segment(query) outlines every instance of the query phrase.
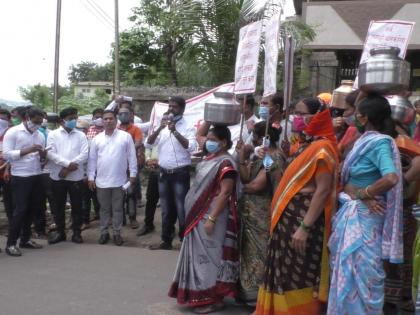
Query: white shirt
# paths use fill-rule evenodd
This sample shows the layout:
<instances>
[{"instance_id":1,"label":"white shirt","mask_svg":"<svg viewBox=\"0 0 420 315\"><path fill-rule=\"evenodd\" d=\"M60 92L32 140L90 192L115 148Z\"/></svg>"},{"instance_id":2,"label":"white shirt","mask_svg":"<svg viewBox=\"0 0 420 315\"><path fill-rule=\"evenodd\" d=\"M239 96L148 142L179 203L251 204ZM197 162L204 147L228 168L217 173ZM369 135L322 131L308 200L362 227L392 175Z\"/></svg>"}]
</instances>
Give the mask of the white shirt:
<instances>
[{"instance_id":1,"label":"white shirt","mask_svg":"<svg viewBox=\"0 0 420 315\"><path fill-rule=\"evenodd\" d=\"M175 125L176 130L185 138L190 142L186 150L167 127L161 131L154 144L158 147L159 166L165 169L173 169L186 166L191 165L191 153L197 150L197 145L195 137L196 132L194 127L188 127L186 120L182 117Z\"/></svg>"},{"instance_id":2,"label":"white shirt","mask_svg":"<svg viewBox=\"0 0 420 315\"><path fill-rule=\"evenodd\" d=\"M97 187L102 188L114 188L123 186L127 181L127 169L129 169L130 177L135 177L137 174L137 160L135 147L131 135L124 131L117 129L116 128L111 136L106 135L105 131L98 134L91 142L90 147L88 166L88 179L91 181L95 180Z\"/></svg>"},{"instance_id":3,"label":"white shirt","mask_svg":"<svg viewBox=\"0 0 420 315\"><path fill-rule=\"evenodd\" d=\"M38 152L27 154L23 156L20 156L21 150L35 145L45 146L45 137L38 131L31 133L27 130L23 123L18 125L7 130L3 140L3 152L5 159L11 163L11 172L12 176L27 177L36 175L40 175L42 172L39 153Z\"/></svg>"},{"instance_id":4,"label":"white shirt","mask_svg":"<svg viewBox=\"0 0 420 315\"><path fill-rule=\"evenodd\" d=\"M62 179L58 175L63 167L68 167L71 162L78 164L78 169L69 173L65 180L74 181L79 181L83 179L84 175L84 164L87 160L89 151L87 138L84 133L74 129L69 133L62 127L61 127L49 133L47 141L47 148L50 148L47 156L51 162L49 163L50 175L51 179L57 181Z\"/></svg>"}]
</instances>

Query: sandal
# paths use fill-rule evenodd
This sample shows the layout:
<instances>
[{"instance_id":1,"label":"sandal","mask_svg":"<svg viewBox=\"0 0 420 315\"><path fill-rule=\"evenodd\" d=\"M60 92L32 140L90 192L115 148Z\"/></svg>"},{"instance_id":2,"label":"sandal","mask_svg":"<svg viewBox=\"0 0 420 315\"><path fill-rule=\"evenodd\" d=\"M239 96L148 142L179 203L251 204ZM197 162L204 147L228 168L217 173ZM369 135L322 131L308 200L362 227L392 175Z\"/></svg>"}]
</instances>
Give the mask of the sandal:
<instances>
[{"instance_id":1,"label":"sandal","mask_svg":"<svg viewBox=\"0 0 420 315\"><path fill-rule=\"evenodd\" d=\"M224 303L219 302L221 303L212 304L194 308L194 313L197 314L207 314L222 310L225 306Z\"/></svg>"}]
</instances>

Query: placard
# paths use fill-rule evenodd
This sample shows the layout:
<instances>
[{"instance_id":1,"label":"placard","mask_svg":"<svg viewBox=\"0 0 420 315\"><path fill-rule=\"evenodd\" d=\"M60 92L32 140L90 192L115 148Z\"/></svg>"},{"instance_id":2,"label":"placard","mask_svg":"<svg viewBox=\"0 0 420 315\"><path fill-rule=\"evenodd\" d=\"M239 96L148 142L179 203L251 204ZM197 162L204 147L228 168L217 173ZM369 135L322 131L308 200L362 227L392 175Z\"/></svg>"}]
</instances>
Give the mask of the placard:
<instances>
[{"instance_id":1,"label":"placard","mask_svg":"<svg viewBox=\"0 0 420 315\"><path fill-rule=\"evenodd\" d=\"M235 81L234 94L243 94L254 93L256 88L259 52L261 33L262 21L258 21L244 26L240 30L238 47L235 68Z\"/></svg>"},{"instance_id":2,"label":"placard","mask_svg":"<svg viewBox=\"0 0 420 315\"><path fill-rule=\"evenodd\" d=\"M398 47L400 50L399 57L404 59L406 54L407 48L411 37L415 22L411 22L398 20L385 20L381 21L371 21L370 23L361 58L360 63L365 63L370 56L370 51L372 48L383 47ZM354 88L358 88L358 76L354 83Z\"/></svg>"},{"instance_id":3,"label":"placard","mask_svg":"<svg viewBox=\"0 0 420 315\"><path fill-rule=\"evenodd\" d=\"M265 97L276 93L277 69L279 49L279 28L280 14L276 14L269 20L266 26L265 31L265 55L264 78L264 91L263 96Z\"/></svg>"}]
</instances>

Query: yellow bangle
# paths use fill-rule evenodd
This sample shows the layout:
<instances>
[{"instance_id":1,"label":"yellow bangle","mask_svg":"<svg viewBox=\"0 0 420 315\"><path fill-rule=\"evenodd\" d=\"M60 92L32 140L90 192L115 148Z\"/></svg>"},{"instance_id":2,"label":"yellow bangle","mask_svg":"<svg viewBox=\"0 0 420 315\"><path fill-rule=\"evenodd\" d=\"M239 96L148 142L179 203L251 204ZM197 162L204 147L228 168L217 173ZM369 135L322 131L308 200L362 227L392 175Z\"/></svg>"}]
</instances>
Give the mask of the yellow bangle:
<instances>
[{"instance_id":1,"label":"yellow bangle","mask_svg":"<svg viewBox=\"0 0 420 315\"><path fill-rule=\"evenodd\" d=\"M366 187L364 191L367 197L371 198L369 199L374 199L374 197L370 194L368 190L371 186L370 185Z\"/></svg>"},{"instance_id":2,"label":"yellow bangle","mask_svg":"<svg viewBox=\"0 0 420 315\"><path fill-rule=\"evenodd\" d=\"M209 215L208 218L209 221L215 224L216 223L216 219L213 217Z\"/></svg>"}]
</instances>

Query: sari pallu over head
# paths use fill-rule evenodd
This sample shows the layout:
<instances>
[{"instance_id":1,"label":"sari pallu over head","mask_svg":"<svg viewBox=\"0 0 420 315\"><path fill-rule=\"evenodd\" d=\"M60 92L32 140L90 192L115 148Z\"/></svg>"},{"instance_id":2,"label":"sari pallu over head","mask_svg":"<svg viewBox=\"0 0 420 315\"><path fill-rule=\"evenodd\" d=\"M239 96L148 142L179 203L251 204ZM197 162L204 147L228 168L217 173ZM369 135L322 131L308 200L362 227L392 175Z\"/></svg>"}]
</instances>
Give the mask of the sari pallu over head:
<instances>
[{"instance_id":1,"label":"sari pallu over head","mask_svg":"<svg viewBox=\"0 0 420 315\"><path fill-rule=\"evenodd\" d=\"M403 262L403 232L402 209L403 195L402 176L399 176L399 181L393 188L386 193L386 208L385 219L382 234L382 258L388 260L392 263L399 263ZM368 151L374 147L377 141L384 139L391 139L393 159L398 175L402 175L401 168L401 162L400 153L396 144L391 137L373 131L364 133L355 144L353 149L347 157L343 164L341 183L343 188L348 181L350 176L350 167L354 164Z\"/></svg>"},{"instance_id":2,"label":"sari pallu over head","mask_svg":"<svg viewBox=\"0 0 420 315\"><path fill-rule=\"evenodd\" d=\"M312 142L304 151L300 153L286 169L276 190L271 203L271 223L270 232L272 233L281 218L283 212L289 203L298 192L312 179L316 172L318 163L322 161L333 174L334 178L332 191L326 202L324 210L325 224L321 264L321 275L318 298L322 301L327 301L328 291L329 273L327 243L331 229L331 217L336 205L336 190L338 178L338 169L339 161L337 145L329 111L324 110L313 117L310 123L305 130L306 134L312 136L321 138Z\"/></svg>"}]
</instances>

